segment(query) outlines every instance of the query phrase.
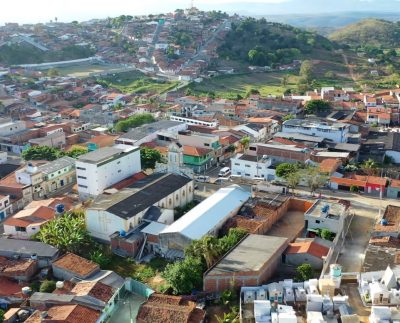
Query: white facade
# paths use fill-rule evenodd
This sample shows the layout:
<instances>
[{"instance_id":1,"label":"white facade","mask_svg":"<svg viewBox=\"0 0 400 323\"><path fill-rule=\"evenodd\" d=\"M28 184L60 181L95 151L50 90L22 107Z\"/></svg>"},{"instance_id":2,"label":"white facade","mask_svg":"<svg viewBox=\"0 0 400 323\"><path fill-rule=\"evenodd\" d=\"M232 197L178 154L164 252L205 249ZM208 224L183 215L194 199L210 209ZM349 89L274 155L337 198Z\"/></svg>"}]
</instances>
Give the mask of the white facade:
<instances>
[{"instance_id":1,"label":"white facade","mask_svg":"<svg viewBox=\"0 0 400 323\"><path fill-rule=\"evenodd\" d=\"M250 179L258 178L262 178L266 180L270 181L275 179L275 169L269 168L272 164L271 159L254 156L250 156L241 154L239 154L232 158L231 159L231 174L239 176Z\"/></svg>"},{"instance_id":2,"label":"white facade","mask_svg":"<svg viewBox=\"0 0 400 323\"><path fill-rule=\"evenodd\" d=\"M0 221L1 221L7 217L13 212L12 207L9 196L0 195Z\"/></svg>"},{"instance_id":3,"label":"white facade","mask_svg":"<svg viewBox=\"0 0 400 323\"><path fill-rule=\"evenodd\" d=\"M241 131L245 133L249 136L253 138L257 141L262 141L267 138L268 132L266 127L263 127L258 130L252 128L246 125L240 125L233 128L234 130Z\"/></svg>"},{"instance_id":4,"label":"white facade","mask_svg":"<svg viewBox=\"0 0 400 323\"><path fill-rule=\"evenodd\" d=\"M26 129L26 126L24 121L13 121L10 119L2 119L0 125L0 136L7 136L12 135Z\"/></svg>"},{"instance_id":5,"label":"white facade","mask_svg":"<svg viewBox=\"0 0 400 323\"><path fill-rule=\"evenodd\" d=\"M9 153L5 152L0 151L0 164L6 163L8 158L8 154Z\"/></svg>"},{"instance_id":6,"label":"white facade","mask_svg":"<svg viewBox=\"0 0 400 323\"><path fill-rule=\"evenodd\" d=\"M322 122L313 122L305 120L295 119L284 121L282 128L282 132L286 133L290 133L303 134L307 135L320 137L331 140L338 143L342 143L347 142L347 138L349 131L350 126L346 124L340 123L329 124Z\"/></svg>"},{"instance_id":7,"label":"white facade","mask_svg":"<svg viewBox=\"0 0 400 323\"><path fill-rule=\"evenodd\" d=\"M194 119L187 118L176 116L170 116L170 120L175 121L183 122L189 125L198 125L203 126L210 127L214 128L218 126L218 122L210 122Z\"/></svg>"},{"instance_id":8,"label":"white facade","mask_svg":"<svg viewBox=\"0 0 400 323\"><path fill-rule=\"evenodd\" d=\"M120 181L141 171L140 151L138 147L135 147L123 145L117 145L115 146L102 148L84 155L80 156L76 162L76 172L79 195L81 199L86 199L90 197L94 197L102 193L104 189Z\"/></svg>"}]
</instances>

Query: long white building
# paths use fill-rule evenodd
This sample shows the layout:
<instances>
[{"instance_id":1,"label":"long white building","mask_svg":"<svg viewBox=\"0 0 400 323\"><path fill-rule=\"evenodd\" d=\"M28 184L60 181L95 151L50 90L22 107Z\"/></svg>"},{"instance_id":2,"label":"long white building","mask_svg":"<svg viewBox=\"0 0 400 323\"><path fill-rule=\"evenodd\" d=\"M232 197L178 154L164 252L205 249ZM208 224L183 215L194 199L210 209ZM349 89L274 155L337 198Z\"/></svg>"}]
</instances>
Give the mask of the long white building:
<instances>
[{"instance_id":1,"label":"long white building","mask_svg":"<svg viewBox=\"0 0 400 323\"><path fill-rule=\"evenodd\" d=\"M343 123L332 123L315 121L311 120L296 119L292 119L284 122L282 126L282 133L291 133L308 135L312 136L321 137L330 140L334 142L341 143L347 142L349 133L350 125Z\"/></svg>"},{"instance_id":2,"label":"long white building","mask_svg":"<svg viewBox=\"0 0 400 323\"><path fill-rule=\"evenodd\" d=\"M103 190L112 185L128 177L141 171L140 151L139 147L135 147L126 145L116 145L112 147L105 147L80 156L76 162L76 172L79 196L83 200L91 197L95 197L103 193Z\"/></svg>"}]
</instances>

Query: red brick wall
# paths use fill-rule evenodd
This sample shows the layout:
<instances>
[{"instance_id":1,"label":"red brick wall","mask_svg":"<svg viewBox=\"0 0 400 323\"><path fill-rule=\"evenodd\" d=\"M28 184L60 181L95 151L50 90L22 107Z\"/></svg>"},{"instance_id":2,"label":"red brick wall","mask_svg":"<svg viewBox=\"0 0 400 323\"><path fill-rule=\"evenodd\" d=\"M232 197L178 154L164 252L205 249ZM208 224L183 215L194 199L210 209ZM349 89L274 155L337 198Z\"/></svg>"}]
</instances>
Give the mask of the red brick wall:
<instances>
[{"instance_id":1,"label":"red brick wall","mask_svg":"<svg viewBox=\"0 0 400 323\"><path fill-rule=\"evenodd\" d=\"M305 161L310 158L310 153L307 153L295 152L287 150L277 149L270 147L261 146L257 146L257 154L260 155L268 155L283 158L295 160L304 162Z\"/></svg>"},{"instance_id":2,"label":"red brick wall","mask_svg":"<svg viewBox=\"0 0 400 323\"><path fill-rule=\"evenodd\" d=\"M307 210L311 208L311 206L316 202L314 201L310 201L299 199L291 198L290 201L289 206L289 210L296 211L306 212Z\"/></svg>"}]
</instances>

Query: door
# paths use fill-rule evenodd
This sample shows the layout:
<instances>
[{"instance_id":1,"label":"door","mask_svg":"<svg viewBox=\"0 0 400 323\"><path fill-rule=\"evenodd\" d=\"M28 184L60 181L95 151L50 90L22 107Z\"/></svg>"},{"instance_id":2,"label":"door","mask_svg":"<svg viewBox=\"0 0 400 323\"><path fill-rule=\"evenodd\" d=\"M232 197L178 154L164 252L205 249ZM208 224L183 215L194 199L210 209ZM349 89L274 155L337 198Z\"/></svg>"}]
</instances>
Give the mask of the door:
<instances>
[{"instance_id":1,"label":"door","mask_svg":"<svg viewBox=\"0 0 400 323\"><path fill-rule=\"evenodd\" d=\"M63 186L64 186L64 180L60 180L60 185Z\"/></svg>"},{"instance_id":2,"label":"door","mask_svg":"<svg viewBox=\"0 0 400 323\"><path fill-rule=\"evenodd\" d=\"M3 211L1 212L0 213L0 221L4 220L5 216L5 212Z\"/></svg>"}]
</instances>

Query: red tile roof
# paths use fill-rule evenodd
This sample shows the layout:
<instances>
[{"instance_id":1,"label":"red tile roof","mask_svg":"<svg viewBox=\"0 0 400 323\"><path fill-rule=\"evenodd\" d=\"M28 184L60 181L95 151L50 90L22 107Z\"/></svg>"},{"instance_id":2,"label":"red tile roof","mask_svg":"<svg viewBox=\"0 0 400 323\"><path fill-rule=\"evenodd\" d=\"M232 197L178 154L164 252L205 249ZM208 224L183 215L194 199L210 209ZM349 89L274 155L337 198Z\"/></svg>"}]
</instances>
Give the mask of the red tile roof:
<instances>
[{"instance_id":1,"label":"red tile roof","mask_svg":"<svg viewBox=\"0 0 400 323\"><path fill-rule=\"evenodd\" d=\"M211 149L202 148L190 146L183 146L183 151L184 155L193 156L202 156L206 155L212 151Z\"/></svg>"},{"instance_id":2,"label":"red tile roof","mask_svg":"<svg viewBox=\"0 0 400 323\"><path fill-rule=\"evenodd\" d=\"M320 258L327 256L328 252L329 252L329 248L321 245L313 241L308 241L304 242L290 243L288 249L286 250L286 254L301 254L306 253L314 256Z\"/></svg>"},{"instance_id":3,"label":"red tile roof","mask_svg":"<svg viewBox=\"0 0 400 323\"><path fill-rule=\"evenodd\" d=\"M336 159L325 159L320 163L319 167L320 171L324 173L328 173L331 174L336 171L341 164L340 160Z\"/></svg>"},{"instance_id":4,"label":"red tile roof","mask_svg":"<svg viewBox=\"0 0 400 323\"><path fill-rule=\"evenodd\" d=\"M58 306L54 306L50 308L46 311L46 317L43 317L42 312L36 311L24 322L28 323L51 323L55 322L60 323L96 323L100 316L100 312L90 308L80 305L60 305Z\"/></svg>"},{"instance_id":5,"label":"red tile roof","mask_svg":"<svg viewBox=\"0 0 400 323\"><path fill-rule=\"evenodd\" d=\"M63 256L54 262L53 261L53 265L61 269L75 274L78 276L86 277L90 274L100 270L99 265L91 261L81 257L72 253L68 253Z\"/></svg>"},{"instance_id":6,"label":"red tile roof","mask_svg":"<svg viewBox=\"0 0 400 323\"><path fill-rule=\"evenodd\" d=\"M100 282L80 282L75 285L75 287L70 292L78 296L87 296L85 295L91 296L106 303L110 300L114 293L114 292L113 288Z\"/></svg>"}]
</instances>

